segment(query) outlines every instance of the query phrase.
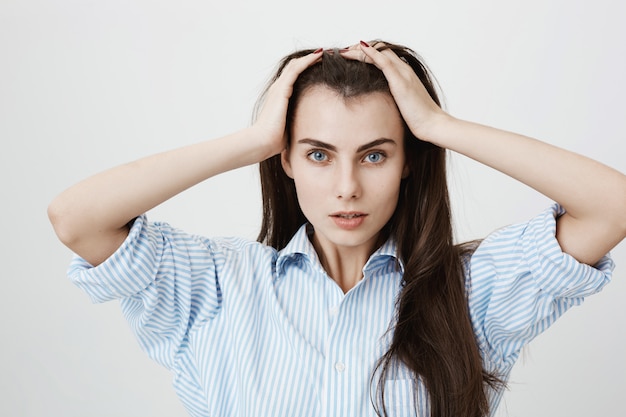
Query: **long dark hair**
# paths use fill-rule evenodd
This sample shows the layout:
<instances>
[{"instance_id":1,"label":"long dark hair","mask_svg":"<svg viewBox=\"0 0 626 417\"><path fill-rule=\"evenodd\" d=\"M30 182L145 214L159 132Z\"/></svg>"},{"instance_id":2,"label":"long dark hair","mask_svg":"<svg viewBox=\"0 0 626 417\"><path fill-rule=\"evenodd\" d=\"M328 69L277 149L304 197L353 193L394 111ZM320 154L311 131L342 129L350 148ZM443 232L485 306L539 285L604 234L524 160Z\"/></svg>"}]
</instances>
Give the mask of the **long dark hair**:
<instances>
[{"instance_id":1,"label":"long dark hair","mask_svg":"<svg viewBox=\"0 0 626 417\"><path fill-rule=\"evenodd\" d=\"M395 361L402 361L428 388L432 417L476 417L489 415L488 390L502 387L501 381L484 368L470 320L463 276L462 256L467 246L456 246L454 242L446 174L446 150L418 139L405 127L404 148L410 173L402 182L397 208L383 232L396 240L399 257L404 264L403 286L397 301L397 320L391 329L393 336L390 348L380 360L372 377L378 376L375 405L378 415L387 415L384 398L384 383ZM322 85L347 98L378 92L391 94L384 74L373 65L344 58L335 50L324 52L322 60L304 71L295 83L288 109L286 131L289 143L295 109L302 94L311 87ZM299 206L294 183L281 168L280 154L260 163L260 171L263 201L263 221L258 240L281 250L287 244L301 225L307 221ZM385 43L383 48L389 48L410 66L420 79L435 102L440 105L432 75L415 52L403 46ZM301 50L283 58L272 83L290 60L308 54L314 50Z\"/></svg>"}]
</instances>

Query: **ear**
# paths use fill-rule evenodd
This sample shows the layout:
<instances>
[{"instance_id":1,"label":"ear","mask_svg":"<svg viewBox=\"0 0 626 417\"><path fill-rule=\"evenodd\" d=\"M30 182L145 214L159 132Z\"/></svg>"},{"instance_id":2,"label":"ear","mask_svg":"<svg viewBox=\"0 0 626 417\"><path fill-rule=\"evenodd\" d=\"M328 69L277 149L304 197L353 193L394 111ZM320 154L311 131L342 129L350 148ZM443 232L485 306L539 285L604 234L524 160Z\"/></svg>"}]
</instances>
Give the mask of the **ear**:
<instances>
[{"instance_id":1,"label":"ear","mask_svg":"<svg viewBox=\"0 0 626 417\"><path fill-rule=\"evenodd\" d=\"M403 169L401 178L404 179L405 179L409 176L410 172L410 169L407 163L405 163Z\"/></svg>"},{"instance_id":2,"label":"ear","mask_svg":"<svg viewBox=\"0 0 626 417\"><path fill-rule=\"evenodd\" d=\"M289 151L288 149L284 149L281 153L281 164L286 175L292 179L293 179L292 167L291 167Z\"/></svg>"}]
</instances>

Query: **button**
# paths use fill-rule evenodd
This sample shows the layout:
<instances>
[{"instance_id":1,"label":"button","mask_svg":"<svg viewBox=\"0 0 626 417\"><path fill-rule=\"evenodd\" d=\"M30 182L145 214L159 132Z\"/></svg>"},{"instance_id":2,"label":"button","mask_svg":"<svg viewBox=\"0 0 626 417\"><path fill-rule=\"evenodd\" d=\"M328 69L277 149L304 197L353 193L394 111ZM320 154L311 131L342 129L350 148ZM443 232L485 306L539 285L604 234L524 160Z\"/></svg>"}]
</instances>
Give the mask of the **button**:
<instances>
[{"instance_id":1,"label":"button","mask_svg":"<svg viewBox=\"0 0 626 417\"><path fill-rule=\"evenodd\" d=\"M339 362L335 363L335 368L337 372L344 372L346 367L344 363L342 362Z\"/></svg>"},{"instance_id":2,"label":"button","mask_svg":"<svg viewBox=\"0 0 626 417\"><path fill-rule=\"evenodd\" d=\"M331 317L335 317L338 314L339 308L338 306L334 306L334 307L329 308L329 313Z\"/></svg>"}]
</instances>

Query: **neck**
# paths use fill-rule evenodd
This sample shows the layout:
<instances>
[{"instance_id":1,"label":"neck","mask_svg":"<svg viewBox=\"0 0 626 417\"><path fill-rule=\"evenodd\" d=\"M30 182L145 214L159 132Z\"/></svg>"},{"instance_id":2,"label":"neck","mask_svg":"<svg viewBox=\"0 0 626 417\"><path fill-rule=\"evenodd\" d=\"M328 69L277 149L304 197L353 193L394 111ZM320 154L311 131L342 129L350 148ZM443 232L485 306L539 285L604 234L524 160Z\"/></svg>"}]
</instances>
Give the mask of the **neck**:
<instances>
[{"instance_id":1,"label":"neck","mask_svg":"<svg viewBox=\"0 0 626 417\"><path fill-rule=\"evenodd\" d=\"M313 244L322 265L327 273L339 286L345 294L352 289L363 277L363 268L372 252L371 248L361 247L340 247L336 246L328 247L323 247L328 245L323 245L314 235L313 240Z\"/></svg>"}]
</instances>

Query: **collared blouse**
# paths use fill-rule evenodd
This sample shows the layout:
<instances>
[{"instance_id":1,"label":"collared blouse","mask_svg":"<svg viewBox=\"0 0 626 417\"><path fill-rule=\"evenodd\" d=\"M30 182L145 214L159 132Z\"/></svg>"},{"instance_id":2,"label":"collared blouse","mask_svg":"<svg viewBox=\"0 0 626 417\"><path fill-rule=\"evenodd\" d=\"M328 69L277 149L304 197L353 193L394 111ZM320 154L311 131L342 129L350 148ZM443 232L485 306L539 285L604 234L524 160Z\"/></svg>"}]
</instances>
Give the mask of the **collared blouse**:
<instances>
[{"instance_id":1,"label":"collared blouse","mask_svg":"<svg viewBox=\"0 0 626 417\"><path fill-rule=\"evenodd\" d=\"M281 252L259 243L238 238L207 238L186 233L165 223L149 222L145 215L136 219L124 244L108 259L96 267L75 256L69 270L70 279L97 302L119 299L125 316L145 353L174 373L174 388L191 416L375 416L377 378L373 374L378 360L390 345L396 310L395 305L402 283L403 265L397 258L395 242L389 240L371 255L363 269L363 279L346 294L325 272L310 241L305 224ZM469 312L485 367L507 378L523 346L548 327L569 308L582 302L585 297L599 291L610 279L613 262L606 256L594 267L582 264L562 252L555 237L556 219L563 211L557 204L528 222L506 227L487 236L473 253L463 260ZM422 381L401 364L396 364L384 382L387 411L392 416L429 416L428 395ZM494 412L502 393L492 393L490 400Z\"/></svg>"}]
</instances>

